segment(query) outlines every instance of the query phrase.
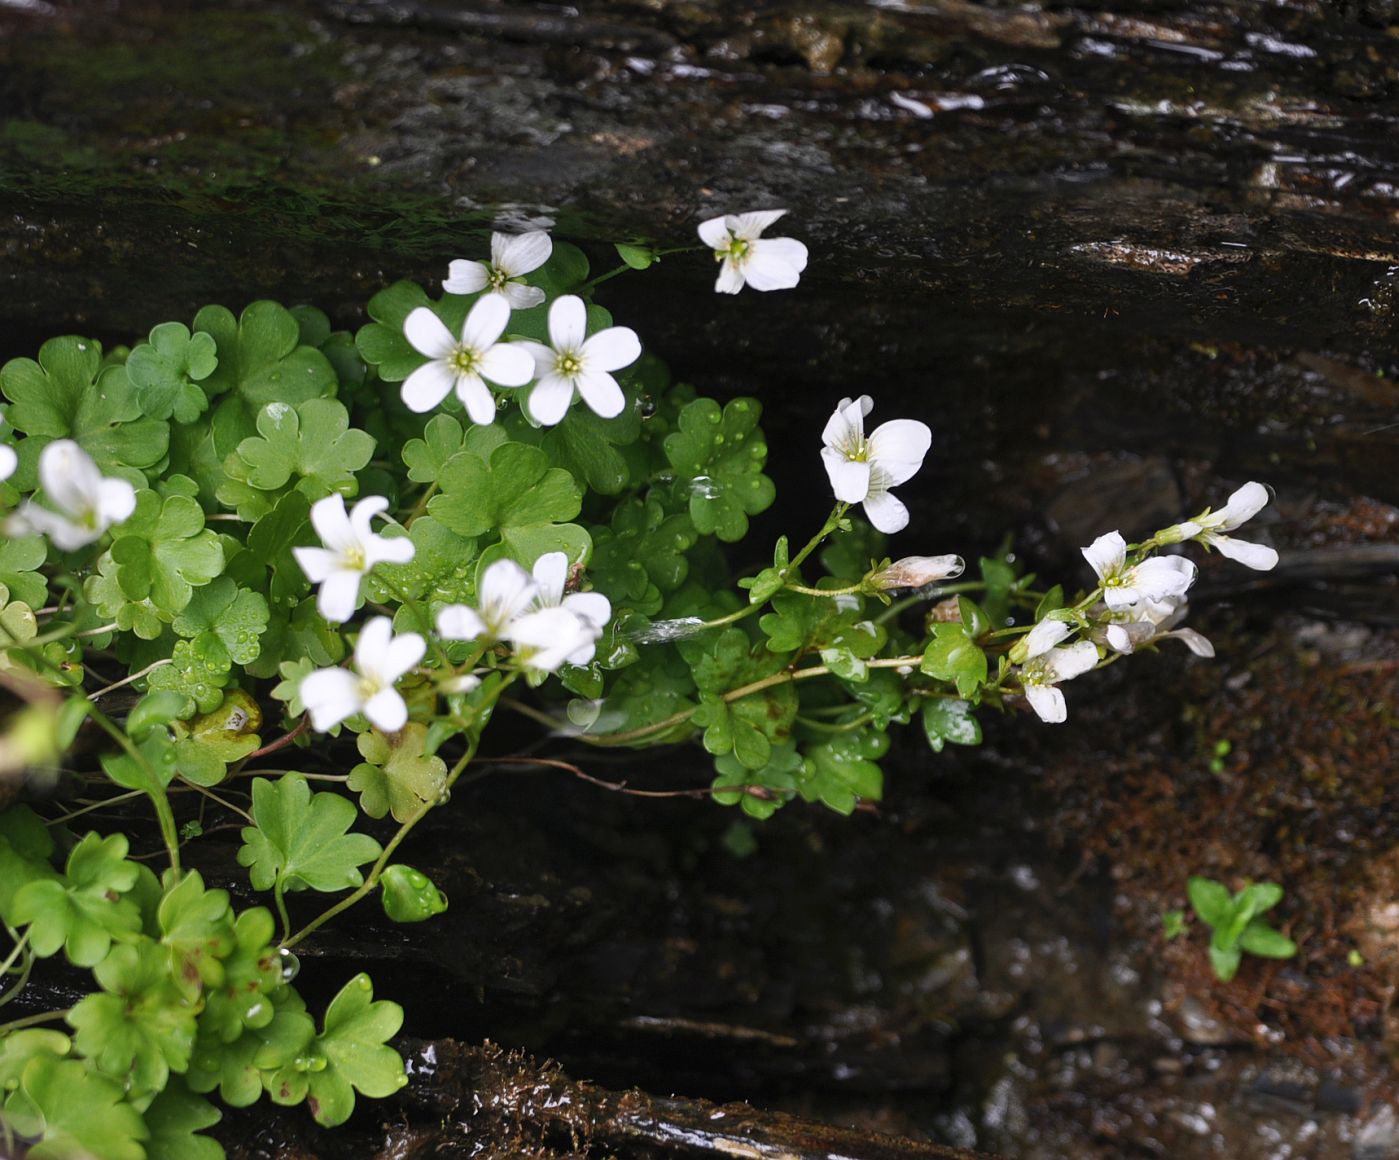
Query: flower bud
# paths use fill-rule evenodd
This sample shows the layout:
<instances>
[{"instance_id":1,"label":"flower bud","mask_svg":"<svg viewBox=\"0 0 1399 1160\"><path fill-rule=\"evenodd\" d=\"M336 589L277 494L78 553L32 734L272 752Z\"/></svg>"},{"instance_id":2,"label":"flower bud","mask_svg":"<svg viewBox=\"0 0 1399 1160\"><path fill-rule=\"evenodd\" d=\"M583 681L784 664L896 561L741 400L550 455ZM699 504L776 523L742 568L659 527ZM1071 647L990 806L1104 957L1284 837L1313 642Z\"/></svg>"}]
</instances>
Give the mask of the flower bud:
<instances>
[{"instance_id":1,"label":"flower bud","mask_svg":"<svg viewBox=\"0 0 1399 1160\"><path fill-rule=\"evenodd\" d=\"M946 579L957 577L963 572L965 565L961 557L954 555L936 556L912 556L903 558L869 576L867 582L869 589L878 591L905 588L919 588Z\"/></svg>"}]
</instances>

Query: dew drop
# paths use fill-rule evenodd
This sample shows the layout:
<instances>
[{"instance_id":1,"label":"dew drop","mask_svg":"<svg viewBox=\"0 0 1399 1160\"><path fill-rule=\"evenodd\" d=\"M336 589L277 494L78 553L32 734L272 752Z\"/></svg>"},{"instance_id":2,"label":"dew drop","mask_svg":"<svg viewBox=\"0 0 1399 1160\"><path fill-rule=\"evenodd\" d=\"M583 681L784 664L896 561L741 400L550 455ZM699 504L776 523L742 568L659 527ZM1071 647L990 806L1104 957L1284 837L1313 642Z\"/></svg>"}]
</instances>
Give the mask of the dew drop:
<instances>
[{"instance_id":1,"label":"dew drop","mask_svg":"<svg viewBox=\"0 0 1399 1160\"><path fill-rule=\"evenodd\" d=\"M299 973L300 967L299 959L293 952L285 948L280 948L278 954L280 959L281 977L284 983L290 982L296 978Z\"/></svg>"}]
</instances>

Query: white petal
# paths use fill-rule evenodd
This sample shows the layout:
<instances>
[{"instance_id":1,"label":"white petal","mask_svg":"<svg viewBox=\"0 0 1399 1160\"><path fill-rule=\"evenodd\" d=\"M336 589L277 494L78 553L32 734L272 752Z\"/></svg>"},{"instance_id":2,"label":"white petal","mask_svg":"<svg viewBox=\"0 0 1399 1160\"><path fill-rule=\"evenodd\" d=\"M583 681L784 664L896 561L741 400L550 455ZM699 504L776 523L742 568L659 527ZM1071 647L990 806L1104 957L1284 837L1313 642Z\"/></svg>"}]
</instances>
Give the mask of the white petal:
<instances>
[{"instance_id":1,"label":"white petal","mask_svg":"<svg viewBox=\"0 0 1399 1160\"><path fill-rule=\"evenodd\" d=\"M1024 690L1027 699L1032 708L1042 721L1049 723L1064 723L1067 718L1066 702L1061 691L1052 686L1027 685Z\"/></svg>"},{"instance_id":2,"label":"white petal","mask_svg":"<svg viewBox=\"0 0 1399 1160\"><path fill-rule=\"evenodd\" d=\"M455 386L456 393L474 423L484 426L491 425L495 420L497 408L494 396L481 378L476 374L457 376Z\"/></svg>"},{"instance_id":3,"label":"white petal","mask_svg":"<svg viewBox=\"0 0 1399 1160\"><path fill-rule=\"evenodd\" d=\"M728 220L734 223L730 228L736 237L746 240L757 239L763 231L787 213L785 209L747 212L739 215L730 215Z\"/></svg>"},{"instance_id":4,"label":"white petal","mask_svg":"<svg viewBox=\"0 0 1399 1160\"><path fill-rule=\"evenodd\" d=\"M1092 544L1081 549L1082 554L1092 567L1100 580L1105 580L1116 576L1125 562L1126 550L1126 542L1119 532L1115 531L1103 535L1094 540Z\"/></svg>"},{"instance_id":5,"label":"white petal","mask_svg":"<svg viewBox=\"0 0 1399 1160\"><path fill-rule=\"evenodd\" d=\"M17 454L13 448L7 445L0 444L0 482L8 479L17 468Z\"/></svg>"},{"instance_id":6,"label":"white petal","mask_svg":"<svg viewBox=\"0 0 1399 1160\"><path fill-rule=\"evenodd\" d=\"M432 359L442 359L455 345L455 339L437 314L427 307L417 307L406 318L404 324L404 334L411 346L420 353Z\"/></svg>"},{"instance_id":7,"label":"white petal","mask_svg":"<svg viewBox=\"0 0 1399 1160\"><path fill-rule=\"evenodd\" d=\"M742 270L732 261L726 260L721 263L715 286L715 291L721 293L736 294L740 292L745 282Z\"/></svg>"},{"instance_id":8,"label":"white petal","mask_svg":"<svg viewBox=\"0 0 1399 1160\"><path fill-rule=\"evenodd\" d=\"M415 557L415 545L405 534L391 537L379 536L372 537L365 547L366 563L366 571L378 563L407 564Z\"/></svg>"},{"instance_id":9,"label":"white petal","mask_svg":"<svg viewBox=\"0 0 1399 1160\"><path fill-rule=\"evenodd\" d=\"M621 414L625 407L625 396L615 378L610 374L588 370L579 376L576 385L578 392L590 409L600 417L607 419L613 418Z\"/></svg>"},{"instance_id":10,"label":"white petal","mask_svg":"<svg viewBox=\"0 0 1399 1160\"><path fill-rule=\"evenodd\" d=\"M1108 608L1114 612L1122 612L1133 609L1142 601L1143 594L1135 588L1125 585L1114 585L1103 589L1103 599Z\"/></svg>"},{"instance_id":11,"label":"white petal","mask_svg":"<svg viewBox=\"0 0 1399 1160\"><path fill-rule=\"evenodd\" d=\"M391 685L416 666L425 654L427 642L420 634L409 632L396 636L391 640L382 654L375 658L375 673L384 685Z\"/></svg>"},{"instance_id":12,"label":"white petal","mask_svg":"<svg viewBox=\"0 0 1399 1160\"><path fill-rule=\"evenodd\" d=\"M500 292L507 301L513 310L520 311L531 309L543 303L547 297L543 289L517 282L512 281L505 283Z\"/></svg>"},{"instance_id":13,"label":"white petal","mask_svg":"<svg viewBox=\"0 0 1399 1160\"><path fill-rule=\"evenodd\" d=\"M90 456L74 440L60 439L47 444L41 452L38 467L39 482L48 498L64 513L76 517L82 517L98 509L98 493L103 477Z\"/></svg>"},{"instance_id":14,"label":"white petal","mask_svg":"<svg viewBox=\"0 0 1399 1160\"><path fill-rule=\"evenodd\" d=\"M1179 628L1163 635L1181 640L1192 653L1203 658L1211 658L1215 656L1215 650L1211 642L1197 631L1189 628Z\"/></svg>"},{"instance_id":15,"label":"white petal","mask_svg":"<svg viewBox=\"0 0 1399 1160\"><path fill-rule=\"evenodd\" d=\"M524 351L534 360L535 374L541 377L553 371L557 362L557 353L553 348L538 342L520 339L515 339L509 345Z\"/></svg>"},{"instance_id":16,"label":"white petal","mask_svg":"<svg viewBox=\"0 0 1399 1160\"><path fill-rule=\"evenodd\" d=\"M587 369L608 372L616 371L633 363L640 357L642 349L636 332L629 327L609 327L590 337L583 344L581 350Z\"/></svg>"},{"instance_id":17,"label":"white petal","mask_svg":"<svg viewBox=\"0 0 1399 1160\"><path fill-rule=\"evenodd\" d=\"M501 559L488 566L480 579L478 601L482 614L492 631L502 636L512 623L534 600L537 588L531 575L512 559Z\"/></svg>"},{"instance_id":18,"label":"white petal","mask_svg":"<svg viewBox=\"0 0 1399 1160\"><path fill-rule=\"evenodd\" d=\"M830 479L835 497L843 503L856 503L864 501L869 494L870 466L868 462L850 461L839 451L827 447L822 449L822 458Z\"/></svg>"},{"instance_id":19,"label":"white petal","mask_svg":"<svg viewBox=\"0 0 1399 1160\"><path fill-rule=\"evenodd\" d=\"M544 426L553 426L562 420L572 402L574 391L572 382L558 375L546 374L532 390L525 405L534 421Z\"/></svg>"},{"instance_id":20,"label":"white petal","mask_svg":"<svg viewBox=\"0 0 1399 1160\"><path fill-rule=\"evenodd\" d=\"M448 278L442 282L443 290L449 293L463 295L479 292L489 284L489 270L483 262L457 259L450 262Z\"/></svg>"},{"instance_id":21,"label":"white petal","mask_svg":"<svg viewBox=\"0 0 1399 1160\"><path fill-rule=\"evenodd\" d=\"M535 377L537 363L529 352L512 343L498 343L482 354L479 366L480 374L486 379L506 387L517 387L525 385Z\"/></svg>"},{"instance_id":22,"label":"white petal","mask_svg":"<svg viewBox=\"0 0 1399 1160\"><path fill-rule=\"evenodd\" d=\"M115 478L103 478L98 486L97 509L101 522L106 526L122 523L133 513L136 505L135 489L127 480Z\"/></svg>"},{"instance_id":23,"label":"white petal","mask_svg":"<svg viewBox=\"0 0 1399 1160\"><path fill-rule=\"evenodd\" d=\"M581 592L570 594L563 599L563 607L598 628L604 628L610 620L612 613L610 602L606 596L598 592Z\"/></svg>"},{"instance_id":24,"label":"white petal","mask_svg":"<svg viewBox=\"0 0 1399 1160\"><path fill-rule=\"evenodd\" d=\"M381 496L368 496L358 501L351 510L349 516L349 524L356 543L363 548L374 537L371 527L373 517L387 510L389 506L388 498Z\"/></svg>"},{"instance_id":25,"label":"white petal","mask_svg":"<svg viewBox=\"0 0 1399 1160\"><path fill-rule=\"evenodd\" d=\"M793 271L794 275L803 272L808 262L808 250L805 244L795 239L784 237L778 237L754 243L755 248L760 248L764 258L783 263Z\"/></svg>"},{"instance_id":26,"label":"white petal","mask_svg":"<svg viewBox=\"0 0 1399 1160\"><path fill-rule=\"evenodd\" d=\"M1044 654L1064 640L1072 632L1072 628L1065 620L1045 619L1038 622L1025 637L1026 658L1030 659Z\"/></svg>"},{"instance_id":27,"label":"white petal","mask_svg":"<svg viewBox=\"0 0 1399 1160\"><path fill-rule=\"evenodd\" d=\"M1258 513L1269 501L1269 492L1262 483L1251 481L1232 493L1224 507L1212 514L1217 522L1211 525L1227 532L1238 527Z\"/></svg>"},{"instance_id":28,"label":"white petal","mask_svg":"<svg viewBox=\"0 0 1399 1160\"><path fill-rule=\"evenodd\" d=\"M564 552L558 551L544 554L535 561L532 570L532 575L538 587L536 599L540 606L556 606L562 603L569 570L568 556Z\"/></svg>"},{"instance_id":29,"label":"white petal","mask_svg":"<svg viewBox=\"0 0 1399 1160\"><path fill-rule=\"evenodd\" d=\"M1252 569L1263 571L1271 570L1277 565L1279 557L1276 550L1267 546L1222 535L1206 534L1204 541L1225 556Z\"/></svg>"},{"instance_id":30,"label":"white petal","mask_svg":"<svg viewBox=\"0 0 1399 1160\"><path fill-rule=\"evenodd\" d=\"M392 638L392 622L387 616L377 616L370 619L363 627L355 646L354 661L356 669L361 673L367 675L376 672L376 662L386 651Z\"/></svg>"},{"instance_id":31,"label":"white petal","mask_svg":"<svg viewBox=\"0 0 1399 1160\"><path fill-rule=\"evenodd\" d=\"M858 400L842 399L823 429L822 439L825 446L843 451L854 451L863 443L863 419L868 410L864 405L869 396L863 396Z\"/></svg>"},{"instance_id":32,"label":"white petal","mask_svg":"<svg viewBox=\"0 0 1399 1160\"><path fill-rule=\"evenodd\" d=\"M364 704L363 711L366 717L383 733L395 733L404 727L408 720L407 706L402 696L394 688L384 688L374 695Z\"/></svg>"},{"instance_id":33,"label":"white petal","mask_svg":"<svg viewBox=\"0 0 1399 1160\"><path fill-rule=\"evenodd\" d=\"M724 216L718 216L702 222L698 227L698 233L702 241L713 250L720 250L727 248L731 241Z\"/></svg>"},{"instance_id":34,"label":"white petal","mask_svg":"<svg viewBox=\"0 0 1399 1160\"><path fill-rule=\"evenodd\" d=\"M892 534L903 529L909 521L909 514L905 505L886 490L872 493L864 501L864 513L869 522L878 530L886 534Z\"/></svg>"},{"instance_id":35,"label":"white petal","mask_svg":"<svg viewBox=\"0 0 1399 1160\"><path fill-rule=\"evenodd\" d=\"M537 671L553 672L567 660L596 639L597 634L593 626L586 624L568 610L556 607L542 609L519 618L511 625L509 637L516 646L522 664Z\"/></svg>"},{"instance_id":36,"label":"white petal","mask_svg":"<svg viewBox=\"0 0 1399 1160\"><path fill-rule=\"evenodd\" d=\"M462 604L447 605L439 610L436 623L439 635L445 640L474 640L486 634L487 627L484 621L474 609Z\"/></svg>"},{"instance_id":37,"label":"white petal","mask_svg":"<svg viewBox=\"0 0 1399 1160\"><path fill-rule=\"evenodd\" d=\"M511 279L539 269L552 255L552 242L549 234L543 231L532 231L515 237L498 234L493 235L492 244L495 265ZM501 244L497 249L496 240L501 238ZM544 294L540 291L541 301Z\"/></svg>"},{"instance_id":38,"label":"white petal","mask_svg":"<svg viewBox=\"0 0 1399 1160\"><path fill-rule=\"evenodd\" d=\"M1108 625L1105 634L1106 644L1115 651L1124 654L1130 654L1134 651L1135 643L1132 635L1128 630L1127 626L1120 624Z\"/></svg>"},{"instance_id":39,"label":"white petal","mask_svg":"<svg viewBox=\"0 0 1399 1160\"><path fill-rule=\"evenodd\" d=\"M306 709L311 715L313 729L323 733L360 710L359 679L353 674L342 668L316 670L304 678L299 687L299 694Z\"/></svg>"},{"instance_id":40,"label":"white petal","mask_svg":"<svg viewBox=\"0 0 1399 1160\"><path fill-rule=\"evenodd\" d=\"M411 373L402 383L401 396L405 405L414 413L423 413L437 407L452 390L456 377L454 373L444 362L434 361L425 364Z\"/></svg>"},{"instance_id":41,"label":"white petal","mask_svg":"<svg viewBox=\"0 0 1399 1160\"><path fill-rule=\"evenodd\" d=\"M799 282L800 270L791 265L762 241L754 241L744 266L744 275L748 284L758 291L768 291L794 288Z\"/></svg>"},{"instance_id":42,"label":"white petal","mask_svg":"<svg viewBox=\"0 0 1399 1160\"><path fill-rule=\"evenodd\" d=\"M1155 601L1184 595L1193 582L1197 571L1194 564L1183 557L1153 557L1145 560L1131 569L1130 576L1132 585L1137 588L1144 598Z\"/></svg>"},{"instance_id":43,"label":"white petal","mask_svg":"<svg viewBox=\"0 0 1399 1160\"><path fill-rule=\"evenodd\" d=\"M343 558L339 553L322 548L297 546L292 549L294 557L312 584L319 584L340 567Z\"/></svg>"},{"instance_id":44,"label":"white petal","mask_svg":"<svg viewBox=\"0 0 1399 1160\"><path fill-rule=\"evenodd\" d=\"M473 305L463 324L462 331L462 345L473 351L480 353L485 352L499 340L509 320L511 311L509 303L499 295L490 294L482 297Z\"/></svg>"},{"instance_id":45,"label":"white petal","mask_svg":"<svg viewBox=\"0 0 1399 1160\"><path fill-rule=\"evenodd\" d=\"M339 568L330 573L321 583L317 599L317 608L323 618L332 623L343 623L351 619L357 606L362 575L362 571Z\"/></svg>"},{"instance_id":46,"label":"white petal","mask_svg":"<svg viewBox=\"0 0 1399 1160\"><path fill-rule=\"evenodd\" d=\"M94 542L101 537L102 531L76 524L68 518L43 507L31 500L26 502L20 510L6 523L7 534L26 534L31 532L46 536L55 546L64 551L73 551Z\"/></svg>"},{"instance_id":47,"label":"white petal","mask_svg":"<svg viewBox=\"0 0 1399 1160\"><path fill-rule=\"evenodd\" d=\"M315 502L310 508L310 517L313 528L325 546L340 555L357 546L359 542L355 535L345 507L344 497L338 493L334 493Z\"/></svg>"},{"instance_id":48,"label":"white petal","mask_svg":"<svg viewBox=\"0 0 1399 1160\"><path fill-rule=\"evenodd\" d=\"M1074 644L1053 649L1047 655L1044 668L1047 676L1056 683L1073 679L1093 669L1098 663L1098 654L1096 646L1086 641L1079 641Z\"/></svg>"},{"instance_id":49,"label":"white petal","mask_svg":"<svg viewBox=\"0 0 1399 1160\"><path fill-rule=\"evenodd\" d=\"M915 420L893 420L880 425L868 438L868 455L888 472L895 485L907 481L921 466L931 444L931 430L926 424Z\"/></svg>"},{"instance_id":50,"label":"white petal","mask_svg":"<svg viewBox=\"0 0 1399 1160\"><path fill-rule=\"evenodd\" d=\"M549 309L548 326L551 344L558 351L576 351L581 347L586 337L587 318L586 307L581 298L575 295L566 295L555 300Z\"/></svg>"}]
</instances>

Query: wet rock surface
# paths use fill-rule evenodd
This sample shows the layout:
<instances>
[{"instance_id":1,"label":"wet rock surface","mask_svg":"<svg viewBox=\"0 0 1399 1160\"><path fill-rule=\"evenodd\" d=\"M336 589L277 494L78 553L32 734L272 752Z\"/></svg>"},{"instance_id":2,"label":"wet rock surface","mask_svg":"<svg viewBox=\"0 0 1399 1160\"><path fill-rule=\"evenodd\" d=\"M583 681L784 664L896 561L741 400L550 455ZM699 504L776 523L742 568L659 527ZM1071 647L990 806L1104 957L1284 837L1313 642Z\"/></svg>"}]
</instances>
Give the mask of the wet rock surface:
<instances>
[{"instance_id":1,"label":"wet rock surface","mask_svg":"<svg viewBox=\"0 0 1399 1160\"><path fill-rule=\"evenodd\" d=\"M607 285L602 299L684 378L765 401L780 494L806 495L821 423L836 397L865 391L934 425L935 453L911 494L910 551L989 551L1009 529L1032 568L1081 575L1077 546L1112 525L1131 537L1262 477L1279 488L1260 528L1285 554L1271 577L1206 565L1195 625L1216 639L1218 662L1165 653L1076 683L1069 726L997 723L983 752L932 757L908 736L889 765L889 802L849 821L788 809L741 859L724 845L731 817L701 802L636 802L547 771L495 766L414 844L413 858L449 889L452 910L412 934L368 921L325 931L303 955L308 998L367 966L467 1089L482 1065L445 1040L518 1045L612 1089L754 1102L852 1126L1019 1156L1385 1157L1399 1152L1387 1055L1399 967L1399 836L1388 800L1394 733L1399 442L1395 297L1399 290L1399 14L1391 3L1014 5L946 0L811 5L608 0L582 5L404 0L90 4L0 4L0 356L31 354L44 337L73 330L120 342L209 302L312 301L352 328L372 292L400 276L440 279L447 259L479 250L491 224L549 223L606 267L611 240L688 244L697 219L726 209L785 204L814 261L796 294L716 299L705 255L680 255ZM663 1145L546 1127L527 1137L445 1114L423 1071L384 1122L360 1115L341 1154L648 1155ZM1199 924L1166 943L1159 914L1182 905L1188 874L1284 883L1279 920L1304 949L1293 963L1249 963L1228 987L1211 981ZM235 1156L337 1155L296 1113L257 1111L224 1123ZM702 786L709 776L699 754L590 770L660 788ZM228 850L201 843L210 876L234 884ZM787 529L810 514L787 499L763 527ZM457 1136L392 1137L455 1123Z\"/></svg>"}]
</instances>

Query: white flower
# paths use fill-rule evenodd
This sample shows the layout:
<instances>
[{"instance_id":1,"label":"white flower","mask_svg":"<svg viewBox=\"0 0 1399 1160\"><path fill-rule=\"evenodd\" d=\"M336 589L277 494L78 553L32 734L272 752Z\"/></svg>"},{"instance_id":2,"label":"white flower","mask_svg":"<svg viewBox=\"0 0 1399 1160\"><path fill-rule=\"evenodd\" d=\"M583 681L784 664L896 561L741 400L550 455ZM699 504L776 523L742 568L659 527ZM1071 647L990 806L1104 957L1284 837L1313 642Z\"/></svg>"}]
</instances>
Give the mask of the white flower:
<instances>
[{"instance_id":1,"label":"white flower","mask_svg":"<svg viewBox=\"0 0 1399 1160\"><path fill-rule=\"evenodd\" d=\"M411 311L404 323L404 335L416 351L432 360L412 372L402 384L402 399L411 411L422 413L434 408L454 389L474 423L487 425L493 422L496 410L495 400L485 380L507 387L521 387L533 377L534 362L519 345L499 342L510 315L510 306L504 298L494 294L481 297L472 307L463 324L460 340L455 338L434 311L422 306Z\"/></svg>"},{"instance_id":2,"label":"white flower","mask_svg":"<svg viewBox=\"0 0 1399 1160\"><path fill-rule=\"evenodd\" d=\"M595 643L611 618L611 606L607 596L597 592L578 592L565 594L569 571L568 558L564 552L551 552L542 556L535 562L532 572L537 588L533 604L535 610L560 607L572 613L593 630L591 635L573 652L566 657L569 663L580 665L590 662L595 654Z\"/></svg>"},{"instance_id":3,"label":"white flower","mask_svg":"<svg viewBox=\"0 0 1399 1160\"><path fill-rule=\"evenodd\" d=\"M478 594L478 610L459 604L445 606L438 612L437 625L441 637L451 640L504 640L509 637L514 624L528 609L538 593L538 587L533 578L514 560L501 559L488 566L481 577Z\"/></svg>"},{"instance_id":4,"label":"white flower","mask_svg":"<svg viewBox=\"0 0 1399 1160\"><path fill-rule=\"evenodd\" d=\"M449 262L449 276L442 284L444 291L454 294L470 294L489 289L489 294L501 296L513 310L525 310L541 304L546 296L542 289L524 284L521 277L543 265L552 254L552 243L548 234L542 231L533 231L517 236L500 233L491 234L491 263L459 259Z\"/></svg>"},{"instance_id":5,"label":"white flower","mask_svg":"<svg viewBox=\"0 0 1399 1160\"><path fill-rule=\"evenodd\" d=\"M299 692L316 730L324 732L358 712L363 712L370 722L385 733L396 732L407 723L407 705L394 686L401 677L415 667L425 653L426 641L416 632L393 636L390 618L379 616L366 623L356 643L353 661L354 671L338 668L317 670L302 679Z\"/></svg>"},{"instance_id":6,"label":"white flower","mask_svg":"<svg viewBox=\"0 0 1399 1160\"><path fill-rule=\"evenodd\" d=\"M1088 641L1078 641L1071 645L1056 647L1070 632L1070 626L1063 621L1045 620L1038 623L1025 640L1029 647L1028 658L1020 670L1021 683L1027 700L1040 719L1048 723L1063 723L1067 717L1065 698L1056 685L1094 669L1098 661L1097 647Z\"/></svg>"},{"instance_id":7,"label":"white flower","mask_svg":"<svg viewBox=\"0 0 1399 1160\"><path fill-rule=\"evenodd\" d=\"M623 392L611 373L631 364L641 355L641 345L635 332L627 327L608 327L588 338L586 307L580 297L570 295L555 299L548 312L550 346L526 340L513 344L530 353L538 382L530 391L526 405L530 415L539 424L550 427L564 418L576 391L594 412L605 419L619 415L626 404Z\"/></svg>"},{"instance_id":8,"label":"white flower","mask_svg":"<svg viewBox=\"0 0 1399 1160\"><path fill-rule=\"evenodd\" d=\"M129 518L136 505L135 489L126 480L103 477L90 456L74 441L61 438L46 445L40 455L38 467L39 482L56 511L30 500L13 516L7 527L10 534L41 533L61 550L72 551L98 540L108 528Z\"/></svg>"},{"instance_id":9,"label":"white flower","mask_svg":"<svg viewBox=\"0 0 1399 1160\"><path fill-rule=\"evenodd\" d=\"M907 481L919 470L931 444L931 429L917 420L892 420L881 425L866 439L862 422L874 406L869 395L853 400L843 398L824 428L822 455L836 498L845 503L863 503L866 516L874 527L884 533L895 533L907 525L909 516L905 505L889 493L890 488Z\"/></svg>"},{"instance_id":10,"label":"white flower","mask_svg":"<svg viewBox=\"0 0 1399 1160\"><path fill-rule=\"evenodd\" d=\"M555 672L564 662L583 663L573 660L586 650L590 659L595 643L601 632L601 627L564 607L547 607L527 614L515 621L510 630L510 638L515 648L515 659L526 670L541 673Z\"/></svg>"},{"instance_id":11,"label":"white flower","mask_svg":"<svg viewBox=\"0 0 1399 1160\"><path fill-rule=\"evenodd\" d=\"M1091 545L1080 550L1097 574L1106 604L1113 612L1134 607L1142 602L1170 600L1183 596L1194 580L1197 569L1191 561L1179 556L1150 557L1131 567L1126 566L1127 544L1118 531L1099 536Z\"/></svg>"},{"instance_id":12,"label":"white flower","mask_svg":"<svg viewBox=\"0 0 1399 1160\"><path fill-rule=\"evenodd\" d=\"M1227 557L1256 570L1271 570L1278 563L1278 553L1271 547L1234 538L1224 534L1237 528L1257 514L1267 503L1270 497L1263 484L1251 481L1231 494L1225 506L1215 511L1208 511L1163 533L1163 537L1176 536L1181 539L1193 538Z\"/></svg>"},{"instance_id":13,"label":"white flower","mask_svg":"<svg viewBox=\"0 0 1399 1160\"><path fill-rule=\"evenodd\" d=\"M930 556L911 556L902 558L870 576L869 586L882 591L902 588L920 588L940 581L958 576L964 571L965 564L961 557L954 555Z\"/></svg>"},{"instance_id":14,"label":"white flower","mask_svg":"<svg viewBox=\"0 0 1399 1160\"><path fill-rule=\"evenodd\" d=\"M746 283L759 291L793 288L807 263L808 251L804 244L792 238L761 238L763 231L785 214L787 210L770 210L715 217L700 224L697 231L704 243L714 250L716 260L722 264L715 288L717 292L737 294Z\"/></svg>"},{"instance_id":15,"label":"white flower","mask_svg":"<svg viewBox=\"0 0 1399 1160\"><path fill-rule=\"evenodd\" d=\"M387 538L376 535L370 530L371 518L389 508L389 500L379 496L367 497L357 502L347 516L343 495L337 493L318 500L310 509L311 521L324 547L293 547L293 554L311 582L320 585L317 604L321 614L327 621L342 623L350 619L357 605L362 578L379 562L402 564L411 561L415 551L413 543L407 537Z\"/></svg>"},{"instance_id":16,"label":"white flower","mask_svg":"<svg viewBox=\"0 0 1399 1160\"><path fill-rule=\"evenodd\" d=\"M17 468L17 454L12 446L0 444L0 483L9 478Z\"/></svg>"}]
</instances>

